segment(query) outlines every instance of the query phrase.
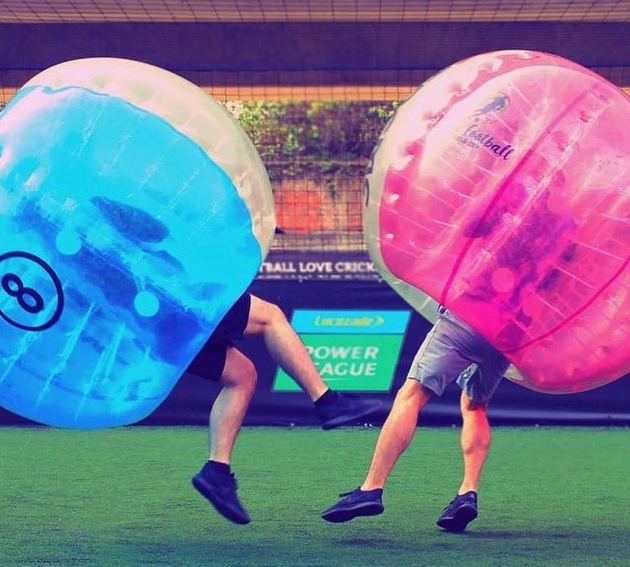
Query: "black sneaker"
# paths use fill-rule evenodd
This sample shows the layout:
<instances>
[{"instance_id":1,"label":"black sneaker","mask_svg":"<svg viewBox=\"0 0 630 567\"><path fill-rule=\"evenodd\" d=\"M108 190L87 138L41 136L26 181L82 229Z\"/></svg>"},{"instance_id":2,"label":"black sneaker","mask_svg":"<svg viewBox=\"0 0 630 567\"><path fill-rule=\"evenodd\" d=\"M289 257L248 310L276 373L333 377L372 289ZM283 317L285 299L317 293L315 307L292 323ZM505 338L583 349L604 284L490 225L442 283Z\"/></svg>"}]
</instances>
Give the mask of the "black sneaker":
<instances>
[{"instance_id":1,"label":"black sneaker","mask_svg":"<svg viewBox=\"0 0 630 567\"><path fill-rule=\"evenodd\" d=\"M384 405L380 400L368 399L363 399L357 396L349 394L344 394L337 392L335 400L323 407L317 409L324 430L328 430L345 425L352 424L358 424L363 419L384 409Z\"/></svg>"},{"instance_id":2,"label":"black sneaker","mask_svg":"<svg viewBox=\"0 0 630 567\"><path fill-rule=\"evenodd\" d=\"M321 515L322 519L334 523L346 522L360 516L373 516L381 514L384 510L382 502L383 489L377 489L365 491L358 488L351 492L340 494L341 499L338 503L326 510Z\"/></svg>"},{"instance_id":3,"label":"black sneaker","mask_svg":"<svg viewBox=\"0 0 630 567\"><path fill-rule=\"evenodd\" d=\"M210 469L206 464L192 479L192 483L195 489L203 495L216 509L219 513L232 522L239 524L247 524L251 521L249 515L240 502L237 495L237 483L233 473L223 474Z\"/></svg>"},{"instance_id":4,"label":"black sneaker","mask_svg":"<svg viewBox=\"0 0 630 567\"><path fill-rule=\"evenodd\" d=\"M472 490L462 495L457 495L444 510L437 521L437 525L449 532L463 532L469 523L478 517L477 497L477 493Z\"/></svg>"}]
</instances>

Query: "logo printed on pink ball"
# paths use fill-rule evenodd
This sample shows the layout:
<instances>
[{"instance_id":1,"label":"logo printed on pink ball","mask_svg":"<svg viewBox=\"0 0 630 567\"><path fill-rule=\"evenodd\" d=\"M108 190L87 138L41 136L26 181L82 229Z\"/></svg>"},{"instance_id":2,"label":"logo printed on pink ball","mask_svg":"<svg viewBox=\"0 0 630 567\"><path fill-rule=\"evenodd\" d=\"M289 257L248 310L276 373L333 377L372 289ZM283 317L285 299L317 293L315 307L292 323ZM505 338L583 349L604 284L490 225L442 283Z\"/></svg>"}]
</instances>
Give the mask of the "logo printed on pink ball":
<instances>
[{"instance_id":1,"label":"logo printed on pink ball","mask_svg":"<svg viewBox=\"0 0 630 567\"><path fill-rule=\"evenodd\" d=\"M509 106L509 97L505 94L499 93L493 97L483 106L472 114L471 119L472 123L467 126L463 132L456 138L459 143L476 150L484 148L489 150L504 160L508 160L515 150L512 145L504 141L499 141L492 133L481 126L487 124L486 128L491 127L495 121L495 114L504 112Z\"/></svg>"}]
</instances>

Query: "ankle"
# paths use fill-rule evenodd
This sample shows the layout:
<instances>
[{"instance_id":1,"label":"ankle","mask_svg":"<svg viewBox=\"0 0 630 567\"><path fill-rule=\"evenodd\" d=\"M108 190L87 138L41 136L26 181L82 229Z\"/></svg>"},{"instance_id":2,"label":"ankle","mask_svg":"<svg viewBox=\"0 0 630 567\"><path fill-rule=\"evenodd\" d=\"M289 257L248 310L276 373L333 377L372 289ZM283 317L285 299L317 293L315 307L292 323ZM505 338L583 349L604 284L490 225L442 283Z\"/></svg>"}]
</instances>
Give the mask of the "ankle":
<instances>
[{"instance_id":1,"label":"ankle","mask_svg":"<svg viewBox=\"0 0 630 567\"><path fill-rule=\"evenodd\" d=\"M383 487L376 486L364 484L359 488L361 492L375 492L380 491L382 494L383 490Z\"/></svg>"},{"instance_id":2,"label":"ankle","mask_svg":"<svg viewBox=\"0 0 630 567\"><path fill-rule=\"evenodd\" d=\"M203 472L206 472L218 474L229 475L231 472L231 467L229 463L225 463L217 461L211 459L206 462L203 468Z\"/></svg>"},{"instance_id":3,"label":"ankle","mask_svg":"<svg viewBox=\"0 0 630 567\"><path fill-rule=\"evenodd\" d=\"M327 391L314 401L315 408L320 408L325 407L332 404L336 401L338 397L337 392L329 388Z\"/></svg>"}]
</instances>

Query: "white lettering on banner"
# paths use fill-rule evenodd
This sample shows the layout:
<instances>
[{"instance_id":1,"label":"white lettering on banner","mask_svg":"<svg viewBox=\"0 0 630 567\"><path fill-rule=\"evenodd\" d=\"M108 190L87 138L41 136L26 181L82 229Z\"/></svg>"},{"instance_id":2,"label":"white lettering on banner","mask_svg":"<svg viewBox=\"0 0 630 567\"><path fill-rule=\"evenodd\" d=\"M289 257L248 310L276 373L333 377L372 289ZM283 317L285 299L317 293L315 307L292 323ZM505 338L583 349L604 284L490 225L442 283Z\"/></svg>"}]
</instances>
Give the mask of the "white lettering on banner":
<instances>
[{"instance_id":1,"label":"white lettering on banner","mask_svg":"<svg viewBox=\"0 0 630 567\"><path fill-rule=\"evenodd\" d=\"M379 352L379 347L373 346L359 346L325 345L315 346L307 345L307 349L316 366L322 377L344 377L348 376L365 377L371 377L376 376L377 372L377 359Z\"/></svg>"},{"instance_id":2,"label":"white lettering on banner","mask_svg":"<svg viewBox=\"0 0 630 567\"><path fill-rule=\"evenodd\" d=\"M319 346L315 347L308 345L307 349L310 355L314 359L318 359L337 358L345 359L349 358L353 360L376 360L379 352L379 348L374 346L365 347L359 346Z\"/></svg>"},{"instance_id":3,"label":"white lettering on banner","mask_svg":"<svg viewBox=\"0 0 630 567\"><path fill-rule=\"evenodd\" d=\"M279 275L288 274L307 275L330 274L376 274L377 271L372 262L366 261L278 261L271 261L267 260L262 263L259 273L262 275Z\"/></svg>"},{"instance_id":4,"label":"white lettering on banner","mask_svg":"<svg viewBox=\"0 0 630 567\"><path fill-rule=\"evenodd\" d=\"M320 262L311 261L309 262L299 262L299 269L300 273L333 273L333 267L332 262L328 261L324 261Z\"/></svg>"},{"instance_id":5,"label":"white lettering on banner","mask_svg":"<svg viewBox=\"0 0 630 567\"><path fill-rule=\"evenodd\" d=\"M327 376L333 376L337 377L342 376L356 376L367 377L376 376L377 367L377 363L373 362L368 363L364 362L359 363L355 362L350 363L346 362L327 362L321 365L316 364L320 373L324 379Z\"/></svg>"},{"instance_id":6,"label":"white lettering on banner","mask_svg":"<svg viewBox=\"0 0 630 567\"><path fill-rule=\"evenodd\" d=\"M336 273L374 273L376 270L372 262L355 261L351 262L347 261L344 262L340 261L335 263L334 267Z\"/></svg>"},{"instance_id":7,"label":"white lettering on banner","mask_svg":"<svg viewBox=\"0 0 630 567\"><path fill-rule=\"evenodd\" d=\"M264 274L273 274L275 273L280 274L293 273L297 273L297 270L293 262L263 262L261 267L260 272Z\"/></svg>"}]
</instances>

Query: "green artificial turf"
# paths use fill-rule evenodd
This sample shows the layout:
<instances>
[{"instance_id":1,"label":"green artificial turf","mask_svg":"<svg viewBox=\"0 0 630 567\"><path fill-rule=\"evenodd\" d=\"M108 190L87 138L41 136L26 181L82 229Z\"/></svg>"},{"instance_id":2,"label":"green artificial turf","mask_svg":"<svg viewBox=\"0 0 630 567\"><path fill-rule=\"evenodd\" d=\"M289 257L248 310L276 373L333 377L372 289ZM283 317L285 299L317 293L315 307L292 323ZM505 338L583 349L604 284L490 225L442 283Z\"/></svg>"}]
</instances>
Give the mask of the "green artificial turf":
<instances>
[{"instance_id":1,"label":"green artificial turf","mask_svg":"<svg viewBox=\"0 0 630 567\"><path fill-rule=\"evenodd\" d=\"M206 458L206 430L199 428L129 428L99 431L72 431L41 428L0 428L2 455L0 503L0 567L62 566L119 567L151 566L362 567L378 566L477 567L627 567L630 563L630 495L628 489L630 430L619 428L496 428L480 492L480 515L464 534L447 534L435 526L436 517L458 489L461 469L457 428L418 428L413 444L397 465L384 494L385 514L372 518L360 518L346 524L327 524L318 514L337 500L338 493L356 488L365 474L379 429L344 429L326 432L317 429L244 428L239 439L232 464L239 478L239 493L253 520L248 526L233 525L222 518L191 488L190 479Z\"/></svg>"}]
</instances>

